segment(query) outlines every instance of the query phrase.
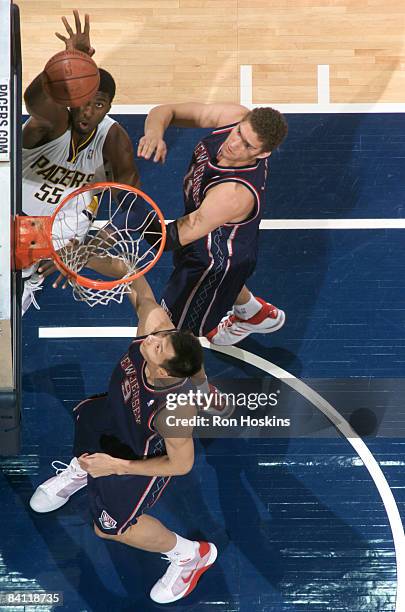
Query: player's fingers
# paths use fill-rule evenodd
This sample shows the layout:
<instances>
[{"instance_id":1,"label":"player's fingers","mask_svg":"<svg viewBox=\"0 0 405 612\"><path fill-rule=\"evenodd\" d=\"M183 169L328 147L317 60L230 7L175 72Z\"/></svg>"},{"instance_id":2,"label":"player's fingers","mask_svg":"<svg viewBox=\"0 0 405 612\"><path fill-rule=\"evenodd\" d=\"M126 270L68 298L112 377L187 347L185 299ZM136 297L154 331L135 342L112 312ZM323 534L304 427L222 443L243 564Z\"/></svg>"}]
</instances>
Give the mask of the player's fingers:
<instances>
[{"instance_id":1,"label":"player's fingers","mask_svg":"<svg viewBox=\"0 0 405 612\"><path fill-rule=\"evenodd\" d=\"M150 142L145 138L147 137L142 137L139 143L138 150L138 155L144 157L145 157L146 154L150 145Z\"/></svg>"},{"instance_id":2,"label":"player's fingers","mask_svg":"<svg viewBox=\"0 0 405 612\"><path fill-rule=\"evenodd\" d=\"M140 157L143 150L144 142L144 137L142 137L139 141L137 151L137 156L139 156Z\"/></svg>"},{"instance_id":3,"label":"player's fingers","mask_svg":"<svg viewBox=\"0 0 405 612\"><path fill-rule=\"evenodd\" d=\"M73 31L66 18L66 17L63 16L62 19L62 21L70 37L74 35Z\"/></svg>"},{"instance_id":4,"label":"player's fingers","mask_svg":"<svg viewBox=\"0 0 405 612\"><path fill-rule=\"evenodd\" d=\"M56 32L55 33L56 37L60 39L61 40L66 43L69 40L66 37Z\"/></svg>"},{"instance_id":5,"label":"player's fingers","mask_svg":"<svg viewBox=\"0 0 405 612\"><path fill-rule=\"evenodd\" d=\"M146 159L150 159L150 158L157 148L157 144L156 141L153 140L149 142L144 156Z\"/></svg>"},{"instance_id":6,"label":"player's fingers","mask_svg":"<svg viewBox=\"0 0 405 612\"><path fill-rule=\"evenodd\" d=\"M142 144L139 148L138 156L140 157L147 158L148 147L145 143L143 146Z\"/></svg>"},{"instance_id":7,"label":"player's fingers","mask_svg":"<svg viewBox=\"0 0 405 612\"><path fill-rule=\"evenodd\" d=\"M86 453L77 458L79 459L78 460L80 467L86 471L87 471L87 453Z\"/></svg>"},{"instance_id":8,"label":"player's fingers","mask_svg":"<svg viewBox=\"0 0 405 612\"><path fill-rule=\"evenodd\" d=\"M54 282L53 282L52 286L53 288L57 288L60 284L61 282L65 280L65 277L61 274L60 273Z\"/></svg>"},{"instance_id":9,"label":"player's fingers","mask_svg":"<svg viewBox=\"0 0 405 612\"><path fill-rule=\"evenodd\" d=\"M167 152L166 146L164 142L160 142L156 149L156 153L154 158L154 162L158 162L159 161L162 163L164 163L166 156L166 150Z\"/></svg>"},{"instance_id":10,"label":"player's fingers","mask_svg":"<svg viewBox=\"0 0 405 612\"><path fill-rule=\"evenodd\" d=\"M41 275L41 276L46 277L50 275L55 272L56 268L56 267L53 261L49 260L50 261L45 261L41 263L40 268L39 266L38 271Z\"/></svg>"},{"instance_id":11,"label":"player's fingers","mask_svg":"<svg viewBox=\"0 0 405 612\"><path fill-rule=\"evenodd\" d=\"M89 14L85 14L84 32L84 34L88 36L90 31L90 25Z\"/></svg>"},{"instance_id":12,"label":"player's fingers","mask_svg":"<svg viewBox=\"0 0 405 612\"><path fill-rule=\"evenodd\" d=\"M81 24L78 10L74 8L73 12L75 21L76 29L76 31L79 35L81 32Z\"/></svg>"}]
</instances>

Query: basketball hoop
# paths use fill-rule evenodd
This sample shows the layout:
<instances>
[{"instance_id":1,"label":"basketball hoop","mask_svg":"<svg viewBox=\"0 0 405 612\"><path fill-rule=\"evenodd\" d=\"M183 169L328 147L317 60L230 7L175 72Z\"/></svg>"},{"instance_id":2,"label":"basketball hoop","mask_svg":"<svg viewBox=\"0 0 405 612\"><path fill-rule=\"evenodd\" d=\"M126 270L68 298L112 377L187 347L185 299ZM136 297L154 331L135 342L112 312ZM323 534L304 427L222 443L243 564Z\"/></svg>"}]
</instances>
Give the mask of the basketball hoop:
<instances>
[{"instance_id":1,"label":"basketball hoop","mask_svg":"<svg viewBox=\"0 0 405 612\"><path fill-rule=\"evenodd\" d=\"M104 182L83 186L67 195L58 206L51 217L16 217L16 268L25 268L42 259L52 259L73 287L74 300L87 302L91 306L98 304L107 304L112 300L121 303L125 293L130 292L130 283L147 272L156 264L164 249L166 234L164 217L155 202L147 195L135 187L113 182ZM119 260L126 272L119 278L100 279L99 274L86 267L91 257L100 260ZM106 220L100 221L94 220L97 214Z\"/></svg>"}]
</instances>

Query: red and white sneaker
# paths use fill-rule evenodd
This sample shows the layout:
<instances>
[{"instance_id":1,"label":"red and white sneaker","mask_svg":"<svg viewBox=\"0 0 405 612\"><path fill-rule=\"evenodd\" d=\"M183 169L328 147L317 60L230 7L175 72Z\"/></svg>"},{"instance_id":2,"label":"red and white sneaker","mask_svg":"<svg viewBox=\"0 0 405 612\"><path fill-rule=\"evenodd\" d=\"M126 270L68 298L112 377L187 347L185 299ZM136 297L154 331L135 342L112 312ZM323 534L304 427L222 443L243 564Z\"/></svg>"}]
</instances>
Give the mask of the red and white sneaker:
<instances>
[{"instance_id":1,"label":"red and white sneaker","mask_svg":"<svg viewBox=\"0 0 405 612\"><path fill-rule=\"evenodd\" d=\"M212 397L211 403L209 408L203 408L200 413L204 416L204 414L211 414L219 416L223 418L228 418L232 415L235 410L236 406L229 394L223 394L220 390L210 383L209 384L209 392Z\"/></svg>"},{"instance_id":2,"label":"red and white sneaker","mask_svg":"<svg viewBox=\"0 0 405 612\"><path fill-rule=\"evenodd\" d=\"M77 459L74 457L68 465L60 461L53 461L52 466L56 471L56 475L38 486L29 503L31 508L38 513L46 513L58 509L66 503L72 495L87 485L87 472L81 469Z\"/></svg>"},{"instance_id":3,"label":"red and white sneaker","mask_svg":"<svg viewBox=\"0 0 405 612\"><path fill-rule=\"evenodd\" d=\"M199 542L199 547L196 555L193 559L181 564L177 563L167 556L162 557L170 561L170 565L165 573L155 584L151 590L150 597L154 602L162 604L174 602L190 594L196 586L201 575L215 562L217 555L217 549L213 543L205 542Z\"/></svg>"},{"instance_id":4,"label":"red and white sneaker","mask_svg":"<svg viewBox=\"0 0 405 612\"><path fill-rule=\"evenodd\" d=\"M207 337L211 343L219 345L233 345L239 342L252 333L263 333L265 334L274 332L280 329L285 323L285 312L257 297L256 299L262 304L261 310L255 315L249 319L245 320L240 318L231 311L227 316L223 318L217 327L207 334Z\"/></svg>"}]
</instances>

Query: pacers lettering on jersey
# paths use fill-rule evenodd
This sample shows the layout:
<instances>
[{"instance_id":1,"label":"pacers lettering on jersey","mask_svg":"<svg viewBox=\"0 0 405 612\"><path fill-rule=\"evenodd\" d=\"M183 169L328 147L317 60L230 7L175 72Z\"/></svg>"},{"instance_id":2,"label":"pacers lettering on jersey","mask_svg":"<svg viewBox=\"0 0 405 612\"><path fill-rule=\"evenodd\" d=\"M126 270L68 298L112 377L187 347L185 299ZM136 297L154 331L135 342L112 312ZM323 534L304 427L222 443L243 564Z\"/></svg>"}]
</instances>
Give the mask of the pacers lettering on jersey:
<instances>
[{"instance_id":1,"label":"pacers lettering on jersey","mask_svg":"<svg viewBox=\"0 0 405 612\"><path fill-rule=\"evenodd\" d=\"M92 181L94 174L87 174L74 170L70 170L62 166L56 164L52 164L46 156L41 155L30 166L36 173L40 177L54 184L62 185L67 188L78 188Z\"/></svg>"},{"instance_id":2,"label":"pacers lettering on jersey","mask_svg":"<svg viewBox=\"0 0 405 612\"><path fill-rule=\"evenodd\" d=\"M120 362L121 367L125 371L126 377L121 385L123 398L125 405L131 398L131 409L135 419L136 423L141 424L140 393L137 373L133 364L128 355L126 355Z\"/></svg>"},{"instance_id":3,"label":"pacers lettering on jersey","mask_svg":"<svg viewBox=\"0 0 405 612\"><path fill-rule=\"evenodd\" d=\"M201 141L194 150L194 158L195 160L186 176L184 180L184 189L186 198L187 200L189 196L192 188L192 197L196 207L198 207L201 203L199 195L202 181L207 162L209 158L208 152Z\"/></svg>"}]
</instances>

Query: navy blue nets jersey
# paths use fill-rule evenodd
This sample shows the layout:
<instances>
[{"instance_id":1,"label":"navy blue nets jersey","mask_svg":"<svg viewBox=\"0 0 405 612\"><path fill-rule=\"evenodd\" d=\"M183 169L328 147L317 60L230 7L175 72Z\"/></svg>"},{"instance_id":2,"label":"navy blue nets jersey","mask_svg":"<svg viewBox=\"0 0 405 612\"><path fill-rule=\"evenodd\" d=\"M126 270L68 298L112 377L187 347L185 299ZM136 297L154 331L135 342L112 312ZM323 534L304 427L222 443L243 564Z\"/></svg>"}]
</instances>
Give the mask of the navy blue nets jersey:
<instances>
[{"instance_id":1,"label":"navy blue nets jersey","mask_svg":"<svg viewBox=\"0 0 405 612\"><path fill-rule=\"evenodd\" d=\"M210 188L225 182L237 182L245 186L253 195L255 204L249 218L242 222L225 224L215 230L207 237L202 238L184 248L183 255L187 253L197 255L206 261L210 260L209 253L213 244L222 242L228 255L237 257L239 252L241 257L255 259L256 255L258 232L264 206L265 190L268 173L268 159L259 159L252 166L236 167L225 167L217 165L217 155L231 131L237 124L233 124L215 130L209 135L198 143L194 150L189 168L184 179L184 191L185 215L195 211L201 204Z\"/></svg>"},{"instance_id":2,"label":"navy blue nets jersey","mask_svg":"<svg viewBox=\"0 0 405 612\"><path fill-rule=\"evenodd\" d=\"M108 399L109 409L114 413L114 433L119 436L119 440L130 447L138 458L166 454L164 441L154 428L154 417L165 404L165 398L168 393L177 391L186 392L192 387L188 378L180 383L159 389L152 386L148 383L145 371L146 363L140 351L140 346L144 337L135 339L130 345L128 351L120 360L114 369L110 380L108 392Z\"/></svg>"}]
</instances>

